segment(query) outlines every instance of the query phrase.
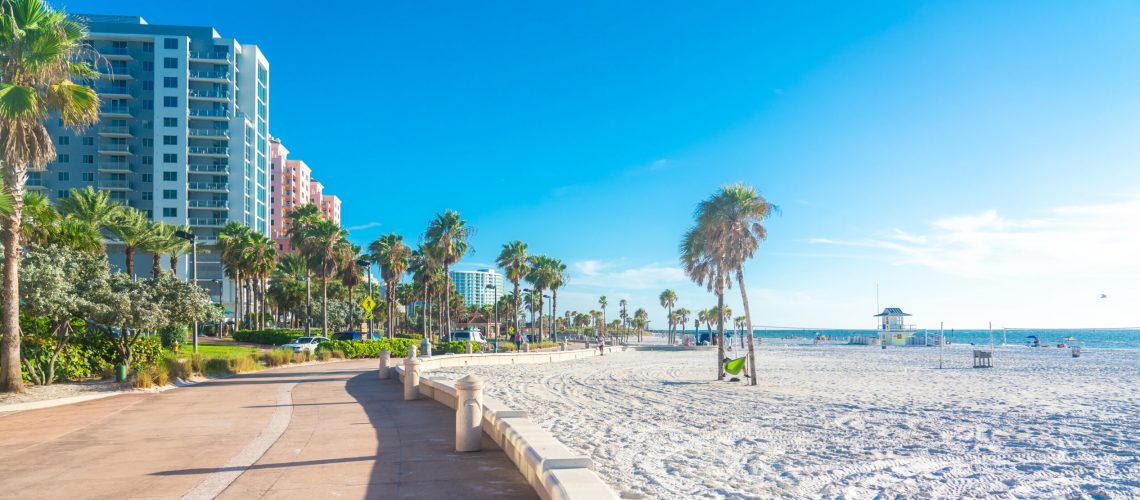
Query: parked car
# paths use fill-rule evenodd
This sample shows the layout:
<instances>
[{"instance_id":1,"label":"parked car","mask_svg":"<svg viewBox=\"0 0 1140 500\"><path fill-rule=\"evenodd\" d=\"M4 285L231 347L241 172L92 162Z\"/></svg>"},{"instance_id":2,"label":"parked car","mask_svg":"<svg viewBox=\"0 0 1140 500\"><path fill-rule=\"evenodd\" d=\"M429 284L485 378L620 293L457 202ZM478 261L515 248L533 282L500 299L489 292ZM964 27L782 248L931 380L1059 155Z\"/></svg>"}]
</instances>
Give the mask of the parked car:
<instances>
[{"instance_id":1,"label":"parked car","mask_svg":"<svg viewBox=\"0 0 1140 500\"><path fill-rule=\"evenodd\" d=\"M482 344L486 342L482 336L480 331L476 330L456 330L451 333L451 337L453 341L471 341Z\"/></svg>"},{"instance_id":2,"label":"parked car","mask_svg":"<svg viewBox=\"0 0 1140 500\"><path fill-rule=\"evenodd\" d=\"M343 331L334 334L331 338L333 340L368 340L372 338L372 334L356 331Z\"/></svg>"},{"instance_id":3,"label":"parked car","mask_svg":"<svg viewBox=\"0 0 1140 500\"><path fill-rule=\"evenodd\" d=\"M303 352L305 351L314 352L318 345L321 343L330 340L324 337L298 337L280 347L291 349L295 352Z\"/></svg>"}]
</instances>

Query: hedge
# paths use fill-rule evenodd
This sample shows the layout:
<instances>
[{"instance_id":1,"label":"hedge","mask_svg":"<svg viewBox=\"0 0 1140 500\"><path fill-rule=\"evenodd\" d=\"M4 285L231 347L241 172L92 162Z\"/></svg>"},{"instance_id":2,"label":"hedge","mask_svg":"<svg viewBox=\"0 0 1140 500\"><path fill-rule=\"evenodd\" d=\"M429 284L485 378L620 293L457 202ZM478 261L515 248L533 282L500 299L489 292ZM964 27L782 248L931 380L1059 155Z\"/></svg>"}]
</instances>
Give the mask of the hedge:
<instances>
[{"instance_id":1,"label":"hedge","mask_svg":"<svg viewBox=\"0 0 1140 500\"><path fill-rule=\"evenodd\" d=\"M320 343L316 351L341 351L349 358L379 357L381 350L388 349L393 357L406 357L408 353L408 347L420 343L414 339L392 338L390 339L368 340L332 340Z\"/></svg>"},{"instance_id":2,"label":"hedge","mask_svg":"<svg viewBox=\"0 0 1140 500\"><path fill-rule=\"evenodd\" d=\"M298 329L267 329L265 330L244 330L235 332L233 335L234 340L239 341L267 345L279 346L290 342L295 338L304 336L304 330Z\"/></svg>"},{"instance_id":3,"label":"hedge","mask_svg":"<svg viewBox=\"0 0 1140 500\"><path fill-rule=\"evenodd\" d=\"M433 345L432 354L434 355L445 354L466 354L466 348L467 344L473 344L472 347L474 353L480 352L480 348L478 344L472 341L466 340L461 341L444 341Z\"/></svg>"}]
</instances>

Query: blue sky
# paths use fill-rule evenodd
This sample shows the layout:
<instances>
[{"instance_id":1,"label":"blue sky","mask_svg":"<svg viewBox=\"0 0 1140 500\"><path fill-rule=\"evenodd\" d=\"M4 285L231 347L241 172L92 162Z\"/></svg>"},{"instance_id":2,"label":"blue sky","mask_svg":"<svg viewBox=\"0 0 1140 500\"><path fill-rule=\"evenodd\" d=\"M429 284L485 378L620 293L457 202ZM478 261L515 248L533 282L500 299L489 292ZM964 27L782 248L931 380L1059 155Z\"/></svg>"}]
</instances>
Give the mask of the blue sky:
<instances>
[{"instance_id":1,"label":"blue sky","mask_svg":"<svg viewBox=\"0 0 1140 500\"><path fill-rule=\"evenodd\" d=\"M879 285L881 306L903 306L920 326L975 327L1140 326L1140 59L1140 5L1129 2L569 2L344 2L345 10L280 8L278 2L57 1L69 11L141 15L153 24L212 25L224 36L260 45L271 63L271 129L343 202L343 222L359 245L392 231L416 241L434 212L456 208L478 229L466 267L490 264L504 241L518 239L571 265L571 284L560 295L559 308L593 309L600 294L649 310L654 327L665 324L655 296L666 287L674 288L689 309L713 306L716 298L686 281L678 268L676 247L696 203L723 184L741 181L754 185L783 212L769 222L770 238L747 269L755 325L869 328ZM741 313L735 292L728 303Z\"/></svg>"}]
</instances>

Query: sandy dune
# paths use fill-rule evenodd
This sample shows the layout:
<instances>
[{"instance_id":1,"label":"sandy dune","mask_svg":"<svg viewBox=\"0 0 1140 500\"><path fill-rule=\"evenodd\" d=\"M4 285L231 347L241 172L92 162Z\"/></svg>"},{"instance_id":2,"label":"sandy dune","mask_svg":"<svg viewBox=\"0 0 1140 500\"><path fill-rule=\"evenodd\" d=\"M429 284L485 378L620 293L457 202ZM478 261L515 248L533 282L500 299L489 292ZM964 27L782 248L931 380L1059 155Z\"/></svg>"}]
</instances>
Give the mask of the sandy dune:
<instances>
[{"instance_id":1,"label":"sandy dune","mask_svg":"<svg viewBox=\"0 0 1140 500\"><path fill-rule=\"evenodd\" d=\"M968 346L946 349L947 368L939 371L937 348L880 348L767 342L759 351L761 384L752 388L739 383L713 382L712 352L635 351L562 364L472 368L488 381L488 393L528 413L567 445L594 458L599 472L619 493L670 498L714 497L895 496L981 497L1140 496L1140 350L1085 350L1084 357L1073 359L1068 350L1015 347L997 350L994 370L971 369ZM466 371L433 371L433 376L459 377Z\"/></svg>"}]
</instances>

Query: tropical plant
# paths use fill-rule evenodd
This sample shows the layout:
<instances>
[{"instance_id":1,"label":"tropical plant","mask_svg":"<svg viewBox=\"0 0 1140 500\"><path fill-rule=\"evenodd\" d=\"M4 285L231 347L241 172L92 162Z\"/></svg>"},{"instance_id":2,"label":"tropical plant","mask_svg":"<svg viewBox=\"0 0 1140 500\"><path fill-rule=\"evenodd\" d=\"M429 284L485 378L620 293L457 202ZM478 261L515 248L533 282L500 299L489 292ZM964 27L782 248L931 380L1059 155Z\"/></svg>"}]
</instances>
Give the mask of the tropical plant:
<instances>
[{"instance_id":1,"label":"tropical plant","mask_svg":"<svg viewBox=\"0 0 1140 500\"><path fill-rule=\"evenodd\" d=\"M147 229L149 234L147 238L139 243L139 250L152 254L152 277L157 277L161 270L161 257L173 244L174 239L185 241L175 235L176 227L162 222L147 222Z\"/></svg>"},{"instance_id":2,"label":"tropical plant","mask_svg":"<svg viewBox=\"0 0 1140 500\"><path fill-rule=\"evenodd\" d=\"M691 315L692 314L690 310L682 307L674 311L676 315L676 322L681 325L681 332L683 336L686 327Z\"/></svg>"},{"instance_id":3,"label":"tropical plant","mask_svg":"<svg viewBox=\"0 0 1140 500\"><path fill-rule=\"evenodd\" d=\"M302 254L307 256L314 275L322 280L322 332L327 336L329 331L328 316L328 283L345 261L354 258L350 244L346 240L347 232L334 222L320 219L304 229L305 234L300 243Z\"/></svg>"},{"instance_id":4,"label":"tropical plant","mask_svg":"<svg viewBox=\"0 0 1140 500\"><path fill-rule=\"evenodd\" d=\"M598 302L601 308L601 319L600 317L601 325L601 335L604 336L606 335L605 322L605 310L608 304L607 297L603 295L599 298Z\"/></svg>"},{"instance_id":5,"label":"tropical plant","mask_svg":"<svg viewBox=\"0 0 1140 500\"><path fill-rule=\"evenodd\" d=\"M126 275L135 278L134 267L135 250L141 247L146 246L155 235L152 229L152 223L144 212L134 208L127 207L116 212L108 228L109 232L124 246Z\"/></svg>"},{"instance_id":6,"label":"tropical plant","mask_svg":"<svg viewBox=\"0 0 1140 500\"><path fill-rule=\"evenodd\" d=\"M369 245L369 250L372 260L379 265L381 272L381 278L385 283L385 294L387 305L387 315L388 321L387 336L392 339L395 334L395 323L396 291L400 280L407 271L412 257L412 250L404 243L401 235L394 233L390 233L380 237Z\"/></svg>"},{"instance_id":7,"label":"tropical plant","mask_svg":"<svg viewBox=\"0 0 1140 500\"><path fill-rule=\"evenodd\" d=\"M659 296L659 302L662 307L666 308L668 324L667 333L668 342L672 344L674 340L674 331L675 323L673 319L672 311L676 304L678 298L676 292L670 289L665 289Z\"/></svg>"},{"instance_id":8,"label":"tropical plant","mask_svg":"<svg viewBox=\"0 0 1140 500\"><path fill-rule=\"evenodd\" d=\"M524 279L530 271L529 264L529 258L527 244L521 241L517 240L504 244L496 260L496 264L505 272L507 278L513 285L511 316L514 320L515 331L521 331L518 319L518 312L521 308L520 281Z\"/></svg>"},{"instance_id":9,"label":"tropical plant","mask_svg":"<svg viewBox=\"0 0 1140 500\"><path fill-rule=\"evenodd\" d=\"M723 187L711 197L699 204L696 213L698 236L703 240L692 245L700 248L703 255L716 254L719 279L726 282L731 289L732 277L736 278L743 305L748 341L750 384L757 384L753 333L749 302L744 279L744 265L755 253L768 233L762 222L777 212L778 208L768 202L752 187L739 183Z\"/></svg>"},{"instance_id":10,"label":"tropical plant","mask_svg":"<svg viewBox=\"0 0 1140 500\"><path fill-rule=\"evenodd\" d=\"M452 289L450 277L450 267L455 264L470 251L468 239L475 233L457 211L448 210L431 221L424 235L425 242L433 249L433 253L443 267L445 293L449 295ZM451 339L451 333L452 325L450 300L444 300L444 307L445 323L449 342Z\"/></svg>"},{"instance_id":11,"label":"tropical plant","mask_svg":"<svg viewBox=\"0 0 1140 500\"><path fill-rule=\"evenodd\" d=\"M11 196L11 210L0 220L0 243L4 248L3 290L0 331L4 332L0 354L0 390L18 392L24 391L20 365L20 334L19 267L23 252L21 235L24 197L28 170L42 170L55 156L53 140L43 123L50 117L73 129L83 129L98 120L99 99L92 88L73 81L93 78L97 75L86 60L88 48L82 43L88 32L83 24L50 7L42 0L4 0L0 14L0 171L3 175L4 190Z\"/></svg>"}]
</instances>

